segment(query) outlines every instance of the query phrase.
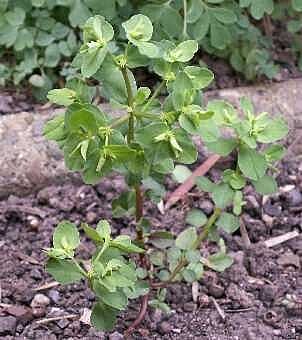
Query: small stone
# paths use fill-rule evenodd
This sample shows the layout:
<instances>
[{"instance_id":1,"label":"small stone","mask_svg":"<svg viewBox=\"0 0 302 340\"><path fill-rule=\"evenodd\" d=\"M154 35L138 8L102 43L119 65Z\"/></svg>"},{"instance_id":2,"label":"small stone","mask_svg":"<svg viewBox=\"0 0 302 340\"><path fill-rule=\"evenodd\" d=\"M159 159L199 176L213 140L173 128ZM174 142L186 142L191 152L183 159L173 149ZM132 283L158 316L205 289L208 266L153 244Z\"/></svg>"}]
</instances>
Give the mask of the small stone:
<instances>
[{"instance_id":1,"label":"small stone","mask_svg":"<svg viewBox=\"0 0 302 340\"><path fill-rule=\"evenodd\" d=\"M15 317L11 316L6 316L8 317L0 317L0 335L14 335L16 328L17 324L17 320Z\"/></svg>"},{"instance_id":2,"label":"small stone","mask_svg":"<svg viewBox=\"0 0 302 340\"><path fill-rule=\"evenodd\" d=\"M288 193L288 198L287 196L288 201L291 206L297 206L301 204L302 204L302 195L300 191L296 188Z\"/></svg>"},{"instance_id":3,"label":"small stone","mask_svg":"<svg viewBox=\"0 0 302 340\"><path fill-rule=\"evenodd\" d=\"M43 306L44 307L49 305L50 304L50 300L46 295L42 294L36 294L33 299L31 303L31 306L32 308L39 307Z\"/></svg>"},{"instance_id":4,"label":"small stone","mask_svg":"<svg viewBox=\"0 0 302 340\"><path fill-rule=\"evenodd\" d=\"M35 216L28 215L26 219L27 219L27 223L30 228L30 229L34 230L38 230L40 223L39 219Z\"/></svg>"},{"instance_id":5,"label":"small stone","mask_svg":"<svg viewBox=\"0 0 302 340\"><path fill-rule=\"evenodd\" d=\"M94 223L97 219L97 214L95 212L91 211L89 211L88 213L87 211L86 218L87 219L85 219L88 224L90 224Z\"/></svg>"},{"instance_id":6,"label":"small stone","mask_svg":"<svg viewBox=\"0 0 302 340\"><path fill-rule=\"evenodd\" d=\"M272 227L275 219L273 218L275 217L272 217L266 214L263 214L262 219L268 227Z\"/></svg>"},{"instance_id":7,"label":"small stone","mask_svg":"<svg viewBox=\"0 0 302 340\"><path fill-rule=\"evenodd\" d=\"M209 294L214 297L216 298L220 298L224 295L224 291L225 291L224 287L216 284L214 284L208 287L209 291Z\"/></svg>"},{"instance_id":8,"label":"small stone","mask_svg":"<svg viewBox=\"0 0 302 340\"><path fill-rule=\"evenodd\" d=\"M247 204L246 208L248 212L249 208L252 208L258 210L260 206L256 198L254 197L256 196L251 195L247 195L246 198Z\"/></svg>"},{"instance_id":9,"label":"small stone","mask_svg":"<svg viewBox=\"0 0 302 340\"><path fill-rule=\"evenodd\" d=\"M269 215L275 217L280 217L282 213L282 208L281 206L276 204L272 204L269 202L267 202L264 206L264 212Z\"/></svg>"},{"instance_id":10,"label":"small stone","mask_svg":"<svg viewBox=\"0 0 302 340\"><path fill-rule=\"evenodd\" d=\"M158 328L158 332L162 335L164 335L170 333L172 329L172 327L170 323L166 321L161 322Z\"/></svg>"},{"instance_id":11,"label":"small stone","mask_svg":"<svg viewBox=\"0 0 302 340\"><path fill-rule=\"evenodd\" d=\"M153 313L152 312L151 318L153 322L158 323L162 320L163 316L163 311L157 308L156 308Z\"/></svg>"},{"instance_id":12,"label":"small stone","mask_svg":"<svg viewBox=\"0 0 302 340\"><path fill-rule=\"evenodd\" d=\"M278 264L284 266L290 266L290 265L294 266L298 268L300 267L300 260L299 256L294 254L290 251L289 251L281 255L277 261Z\"/></svg>"},{"instance_id":13,"label":"small stone","mask_svg":"<svg viewBox=\"0 0 302 340\"><path fill-rule=\"evenodd\" d=\"M33 269L32 269L30 273L30 277L36 280L40 280L42 279L42 275L39 269L35 268Z\"/></svg>"},{"instance_id":14,"label":"small stone","mask_svg":"<svg viewBox=\"0 0 302 340\"><path fill-rule=\"evenodd\" d=\"M109 340L123 340L124 338L124 336L120 333L116 331L116 332L113 333L109 335Z\"/></svg>"},{"instance_id":15,"label":"small stone","mask_svg":"<svg viewBox=\"0 0 302 340\"><path fill-rule=\"evenodd\" d=\"M213 203L209 200L204 200L199 203L199 208L207 215L211 214L213 211Z\"/></svg>"},{"instance_id":16,"label":"small stone","mask_svg":"<svg viewBox=\"0 0 302 340\"><path fill-rule=\"evenodd\" d=\"M186 302L185 304L184 302L183 310L186 312L190 312L194 311L196 306L195 303L191 302Z\"/></svg>"},{"instance_id":17,"label":"small stone","mask_svg":"<svg viewBox=\"0 0 302 340\"><path fill-rule=\"evenodd\" d=\"M33 316L31 308L25 306L17 305L12 305L6 309L7 313L11 315L12 316L16 317L18 321L25 324L29 321L32 320Z\"/></svg>"},{"instance_id":18,"label":"small stone","mask_svg":"<svg viewBox=\"0 0 302 340\"><path fill-rule=\"evenodd\" d=\"M240 308L238 307L244 308L248 308L252 306L253 305L253 301L249 294L244 290L240 288L236 284L232 283L231 283L227 289L226 294L227 297L233 301L236 308Z\"/></svg>"},{"instance_id":19,"label":"small stone","mask_svg":"<svg viewBox=\"0 0 302 340\"><path fill-rule=\"evenodd\" d=\"M48 295L51 300L56 304L59 302L60 298L60 293L56 290L53 289L49 291Z\"/></svg>"},{"instance_id":20,"label":"small stone","mask_svg":"<svg viewBox=\"0 0 302 340\"><path fill-rule=\"evenodd\" d=\"M46 312L46 308L43 306L38 307L32 308L32 313L35 318L39 318L45 316Z\"/></svg>"}]
</instances>

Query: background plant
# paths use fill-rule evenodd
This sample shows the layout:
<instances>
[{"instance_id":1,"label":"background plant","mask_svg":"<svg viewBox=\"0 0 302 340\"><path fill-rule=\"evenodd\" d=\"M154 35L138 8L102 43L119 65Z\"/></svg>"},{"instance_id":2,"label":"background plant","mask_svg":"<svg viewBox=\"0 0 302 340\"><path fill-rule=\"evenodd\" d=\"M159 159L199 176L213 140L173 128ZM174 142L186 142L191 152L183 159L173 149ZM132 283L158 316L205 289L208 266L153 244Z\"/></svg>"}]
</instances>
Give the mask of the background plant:
<instances>
[{"instance_id":1,"label":"background plant","mask_svg":"<svg viewBox=\"0 0 302 340\"><path fill-rule=\"evenodd\" d=\"M253 79L261 74L272 79L278 71L278 66L272 59L273 44L271 33L273 25L288 21L288 29L292 36L291 48L298 57L298 64L301 65L301 16L302 6L300 0L277 2L270 0L172 0L151 0L147 1L133 0L106 0L102 1L90 0L2 0L0 4L0 47L2 45L0 71L0 81L2 85L11 83L18 85L26 80L31 84L35 96L41 100L57 81L74 78L74 69L70 63L83 39L79 29L92 14L100 14L113 23L118 41L125 41L124 31L120 29L120 24L133 14L138 12L149 16L154 26L154 36L156 40L166 39L178 42L187 39L197 40L201 50L211 54L228 60L234 69L243 74L248 79Z\"/></svg>"},{"instance_id":2,"label":"background plant","mask_svg":"<svg viewBox=\"0 0 302 340\"><path fill-rule=\"evenodd\" d=\"M142 308L140 314L128 331L129 334L141 320L148 304L149 296L155 288L158 294L149 301L148 305L170 311L165 301L165 288L171 283L181 280L192 282L201 279L205 267L221 272L232 264L232 259L228 254L219 230L232 233L239 228L239 217L244 204L243 189L248 181L252 183L258 192L265 194L273 193L278 188L273 177L268 174L274 169L273 164L283 156L283 147L275 143L287 134L287 126L281 117L273 119L266 113L255 114L251 104L247 99L242 100L243 117L229 104L223 101L214 101L203 107L201 92L213 79L213 73L205 67L187 65L199 48L196 40L186 40L177 44L170 40L154 40L153 35L153 25L148 17L138 14L121 24L128 42L122 45L114 41L114 28L101 16L95 16L88 19L83 28L83 43L73 63L73 67L81 72L65 88L49 91L48 98L53 102L67 107L65 112L48 122L45 128L46 137L57 142L63 151L66 165L70 170L80 172L87 184L97 183L106 175L116 172L123 174L130 189L119 196L112 204L114 218L134 214L136 223L136 237L133 241L126 235L112 236L109 222L101 220L95 229L83 223L81 228L96 245L96 249L90 260L85 263L75 255L80 242L79 231L74 224L64 221L57 226L53 236L53 247L47 250L48 257L47 270L59 282L65 284L85 279L96 295L97 301L92 311L91 322L98 329L111 329L119 312L127 307L129 300L142 296ZM197 184L203 191L209 192L215 205L214 213L209 218L197 209L190 211L186 219L187 227L178 235L174 235L163 226L160 230L153 230L143 211L145 197L157 202L165 195L164 184L165 176L172 173L176 163L191 164L197 160L197 149L191 136L200 137L208 149L224 156L234 153L236 160L234 167L224 171L220 182L215 183L204 177L199 178ZM86 85L87 78L101 82L102 94L111 104L125 113L116 119L91 104L93 88ZM147 64L162 80L153 92L147 87L140 87L133 74L133 69ZM199 247L206 239L217 243L217 252L205 258L200 254ZM159 101L158 96L164 89L168 93L163 101ZM222 129L228 131L228 137L223 136Z\"/></svg>"}]
</instances>

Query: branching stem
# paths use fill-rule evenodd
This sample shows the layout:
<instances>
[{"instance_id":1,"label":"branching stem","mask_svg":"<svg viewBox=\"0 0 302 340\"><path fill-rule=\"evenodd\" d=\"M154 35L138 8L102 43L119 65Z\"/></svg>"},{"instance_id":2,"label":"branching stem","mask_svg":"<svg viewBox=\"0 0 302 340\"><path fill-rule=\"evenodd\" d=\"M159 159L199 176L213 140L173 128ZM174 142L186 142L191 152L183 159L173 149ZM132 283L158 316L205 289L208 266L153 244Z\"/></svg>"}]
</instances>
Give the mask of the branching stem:
<instances>
[{"instance_id":1,"label":"branching stem","mask_svg":"<svg viewBox=\"0 0 302 340\"><path fill-rule=\"evenodd\" d=\"M144 106L142 111L145 112L148 108L152 102L160 93L166 82L164 79L156 89L151 97Z\"/></svg>"}]
</instances>

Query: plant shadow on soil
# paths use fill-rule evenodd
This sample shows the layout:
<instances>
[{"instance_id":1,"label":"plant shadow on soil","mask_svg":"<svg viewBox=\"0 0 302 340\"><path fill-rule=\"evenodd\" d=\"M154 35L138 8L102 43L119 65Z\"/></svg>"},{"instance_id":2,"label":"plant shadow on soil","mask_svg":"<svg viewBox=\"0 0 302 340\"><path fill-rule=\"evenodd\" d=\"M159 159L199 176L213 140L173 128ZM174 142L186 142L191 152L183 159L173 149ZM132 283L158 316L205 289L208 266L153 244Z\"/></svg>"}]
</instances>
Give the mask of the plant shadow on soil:
<instances>
[{"instance_id":1,"label":"plant shadow on soil","mask_svg":"<svg viewBox=\"0 0 302 340\"><path fill-rule=\"evenodd\" d=\"M244 249L239 233L234 236L223 235L235 263L221 275L208 270L200 282L199 296L193 301L191 284L174 284L168 289L167 300L173 310L170 316L150 309L144 321L133 335L133 339L203 339L216 340L302 339L302 275L301 270L302 240L301 236L271 248L266 248L262 241L296 229L301 231L302 211L302 166L296 158L282 162L277 180L280 187L279 193L268 198L262 198L249 187L245 190L246 204L243 217L253 244L250 249ZM139 307L137 303L132 303L128 310L121 314L114 333L109 334L97 331L76 319L63 319L39 325L36 320L70 314L81 314L84 308L91 308L95 298L84 283L53 287L38 292L34 289L54 280L44 271L45 255L41 249L49 247L54 226L64 218L79 223L85 221L93 225L100 219L111 219L111 200L126 187L121 177L111 177L95 187L70 185L47 187L36 194L21 198L13 196L0 202L0 278L1 288L0 339L105 339L108 335L111 340L122 339L122 333L135 317ZM186 199L161 215L155 206L149 203L145 204L145 213L150 219L154 229L166 228L176 232L184 228L184 216L190 207L200 207L208 216L214 207L206 195L195 189ZM114 233L132 234L134 229L130 219L113 219ZM84 238L78 254L85 259L94 248L91 242ZM213 303L214 297L226 316L223 321ZM201 250L205 256L213 250L213 244L206 244ZM209 176L214 180L219 174L218 169L212 169ZM166 189L171 190L176 186L168 179ZM37 293L45 295L36 297Z\"/></svg>"}]
</instances>

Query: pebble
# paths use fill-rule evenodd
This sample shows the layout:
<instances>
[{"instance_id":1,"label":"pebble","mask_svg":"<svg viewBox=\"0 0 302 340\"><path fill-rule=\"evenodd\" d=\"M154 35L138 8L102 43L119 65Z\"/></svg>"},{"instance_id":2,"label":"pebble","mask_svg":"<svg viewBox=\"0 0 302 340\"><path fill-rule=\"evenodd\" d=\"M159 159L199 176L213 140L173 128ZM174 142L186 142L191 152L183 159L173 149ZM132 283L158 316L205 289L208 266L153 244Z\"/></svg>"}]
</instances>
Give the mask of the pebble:
<instances>
[{"instance_id":1,"label":"pebble","mask_svg":"<svg viewBox=\"0 0 302 340\"><path fill-rule=\"evenodd\" d=\"M116 332L113 333L109 335L109 340L123 340L124 338L124 336L120 333L116 331Z\"/></svg>"},{"instance_id":2,"label":"pebble","mask_svg":"<svg viewBox=\"0 0 302 340\"><path fill-rule=\"evenodd\" d=\"M96 222L97 218L97 214L95 212L91 211L90 211L88 212L87 212L85 221L89 224L91 224L95 222Z\"/></svg>"},{"instance_id":3,"label":"pebble","mask_svg":"<svg viewBox=\"0 0 302 340\"><path fill-rule=\"evenodd\" d=\"M36 294L33 299L31 303L31 307L34 308L43 306L42 307L48 306L50 304L50 300L46 295L42 294Z\"/></svg>"},{"instance_id":4,"label":"pebble","mask_svg":"<svg viewBox=\"0 0 302 340\"><path fill-rule=\"evenodd\" d=\"M274 204L270 204L268 201L264 206L264 212L269 215L274 217L278 217L281 216L282 212L282 209L280 205Z\"/></svg>"},{"instance_id":5,"label":"pebble","mask_svg":"<svg viewBox=\"0 0 302 340\"><path fill-rule=\"evenodd\" d=\"M42 275L40 270L36 268L32 269L30 273L30 277L36 280L40 280L42 279Z\"/></svg>"},{"instance_id":6,"label":"pebble","mask_svg":"<svg viewBox=\"0 0 302 340\"><path fill-rule=\"evenodd\" d=\"M191 302L186 302L185 304L184 302L183 309L185 312L191 312L195 310L195 303Z\"/></svg>"},{"instance_id":7,"label":"pebble","mask_svg":"<svg viewBox=\"0 0 302 340\"><path fill-rule=\"evenodd\" d=\"M266 214L263 214L262 219L268 227L272 227L274 222L274 217L272 217Z\"/></svg>"},{"instance_id":8,"label":"pebble","mask_svg":"<svg viewBox=\"0 0 302 340\"><path fill-rule=\"evenodd\" d=\"M211 214L213 211L213 203L209 200L204 200L199 203L199 208L207 215Z\"/></svg>"},{"instance_id":9,"label":"pebble","mask_svg":"<svg viewBox=\"0 0 302 340\"><path fill-rule=\"evenodd\" d=\"M162 335L164 335L170 333L172 329L172 327L170 323L166 321L162 321L164 322L161 322L158 328L158 332Z\"/></svg>"},{"instance_id":10,"label":"pebble","mask_svg":"<svg viewBox=\"0 0 302 340\"><path fill-rule=\"evenodd\" d=\"M248 211L251 206L254 209L259 209L260 206L256 198L252 195L247 195L249 196L246 196L247 205L246 207Z\"/></svg>"},{"instance_id":11,"label":"pebble","mask_svg":"<svg viewBox=\"0 0 302 340\"><path fill-rule=\"evenodd\" d=\"M214 297L216 298L220 298L224 295L224 291L225 291L224 287L216 284L213 284L208 287L209 291L209 294Z\"/></svg>"},{"instance_id":12,"label":"pebble","mask_svg":"<svg viewBox=\"0 0 302 340\"><path fill-rule=\"evenodd\" d=\"M288 194L288 200L290 205L293 206L297 206L301 204L302 204L302 195L300 191L296 188L297 189L291 190Z\"/></svg>"},{"instance_id":13,"label":"pebble","mask_svg":"<svg viewBox=\"0 0 302 340\"><path fill-rule=\"evenodd\" d=\"M56 290L53 289L49 291L48 295L51 300L56 304L60 301L60 293Z\"/></svg>"},{"instance_id":14,"label":"pebble","mask_svg":"<svg viewBox=\"0 0 302 340\"><path fill-rule=\"evenodd\" d=\"M0 335L14 335L16 328L17 324L17 320L15 317L11 316L7 316L5 317L0 317Z\"/></svg>"},{"instance_id":15,"label":"pebble","mask_svg":"<svg viewBox=\"0 0 302 340\"><path fill-rule=\"evenodd\" d=\"M291 265L296 267L299 268L300 266L300 260L299 256L292 253L293 252L288 251L279 257L277 261L278 264L283 266L287 266Z\"/></svg>"}]
</instances>

